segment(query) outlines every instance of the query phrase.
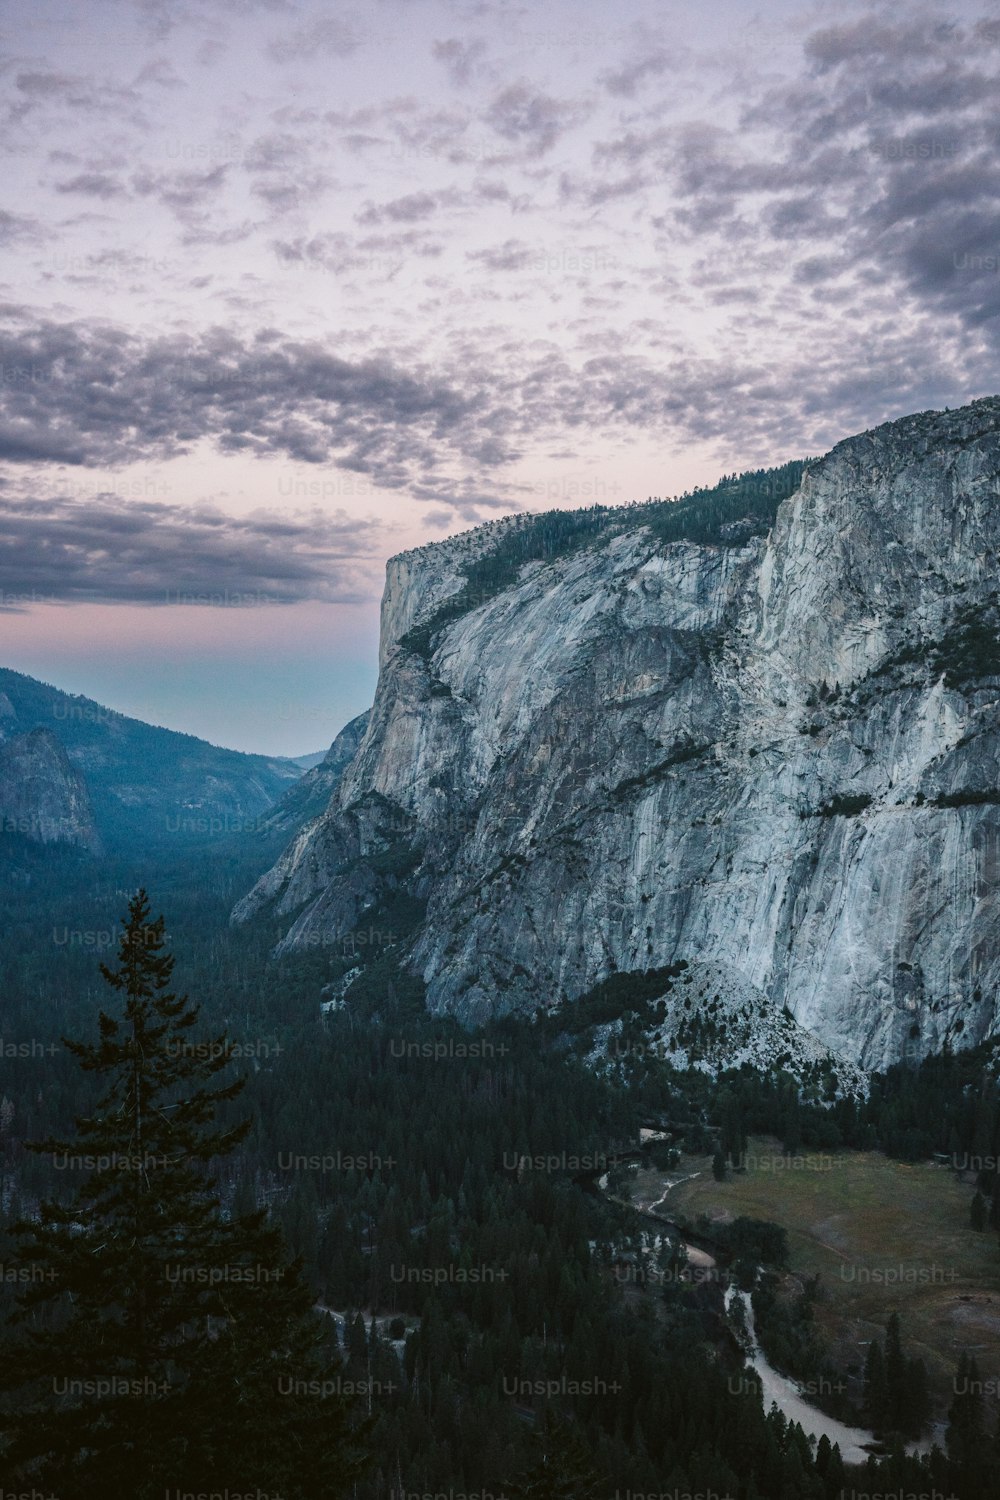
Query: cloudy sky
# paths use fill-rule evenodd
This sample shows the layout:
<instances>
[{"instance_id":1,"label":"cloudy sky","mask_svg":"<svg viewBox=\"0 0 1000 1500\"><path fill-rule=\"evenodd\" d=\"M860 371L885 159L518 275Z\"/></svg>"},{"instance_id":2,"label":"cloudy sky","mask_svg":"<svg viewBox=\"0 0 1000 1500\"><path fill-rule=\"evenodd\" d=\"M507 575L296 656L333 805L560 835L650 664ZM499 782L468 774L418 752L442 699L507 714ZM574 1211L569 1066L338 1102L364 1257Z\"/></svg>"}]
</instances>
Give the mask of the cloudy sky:
<instances>
[{"instance_id":1,"label":"cloudy sky","mask_svg":"<svg viewBox=\"0 0 1000 1500\"><path fill-rule=\"evenodd\" d=\"M1000 17L996 6L840 5L835 13L799 0L638 1L370 0L4 0L0 23L0 662L130 712L237 747L293 754L322 747L373 695L378 599L387 555L511 511L676 494L721 472L810 454L886 418L996 392L1000 264Z\"/></svg>"}]
</instances>

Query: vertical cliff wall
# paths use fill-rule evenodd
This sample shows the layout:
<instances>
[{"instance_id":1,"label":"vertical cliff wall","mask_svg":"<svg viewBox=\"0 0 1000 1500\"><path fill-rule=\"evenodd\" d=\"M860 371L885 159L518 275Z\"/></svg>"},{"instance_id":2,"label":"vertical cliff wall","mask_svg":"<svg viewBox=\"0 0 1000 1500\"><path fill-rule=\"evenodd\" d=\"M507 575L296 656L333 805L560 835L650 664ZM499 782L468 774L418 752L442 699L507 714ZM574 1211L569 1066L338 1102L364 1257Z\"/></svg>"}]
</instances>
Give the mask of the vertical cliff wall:
<instances>
[{"instance_id":1,"label":"vertical cliff wall","mask_svg":"<svg viewBox=\"0 0 1000 1500\"><path fill-rule=\"evenodd\" d=\"M608 974L689 959L722 964L841 1053L867 1066L994 1031L1000 961L997 848L1000 831L1000 400L991 398L955 412L921 414L845 441L809 469L766 529L755 518L678 532L661 505L595 513L586 530L530 552L539 522L523 517L391 560L387 571L379 690L363 739L328 809L303 831L235 913L242 920L266 906L288 917L288 949L352 930L392 884L427 899L426 919L406 961L427 980L429 1005L466 1019L572 1000Z\"/></svg>"}]
</instances>

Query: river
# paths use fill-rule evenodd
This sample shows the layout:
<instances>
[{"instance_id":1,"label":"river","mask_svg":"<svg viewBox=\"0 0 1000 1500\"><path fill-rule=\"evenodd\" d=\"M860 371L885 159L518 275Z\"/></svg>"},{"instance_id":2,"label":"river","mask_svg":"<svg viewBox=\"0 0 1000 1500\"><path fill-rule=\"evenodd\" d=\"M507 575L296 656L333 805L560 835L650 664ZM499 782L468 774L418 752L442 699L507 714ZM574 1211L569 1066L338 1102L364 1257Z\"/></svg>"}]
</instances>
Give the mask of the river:
<instances>
[{"instance_id":1,"label":"river","mask_svg":"<svg viewBox=\"0 0 1000 1500\"><path fill-rule=\"evenodd\" d=\"M742 1301L751 1348L747 1358L760 1383L765 1412L775 1403L787 1420L799 1423L807 1435L816 1440L825 1435L831 1443L839 1445L842 1459L847 1463L863 1463L880 1446L872 1433L860 1428L850 1427L821 1411L804 1398L795 1382L774 1370L761 1350L757 1340L750 1294L731 1285L726 1290L725 1299L727 1311L736 1297Z\"/></svg>"},{"instance_id":2,"label":"river","mask_svg":"<svg viewBox=\"0 0 1000 1500\"><path fill-rule=\"evenodd\" d=\"M746 1328L751 1344L747 1359L760 1383L764 1409L768 1412L773 1402L789 1421L797 1422L815 1442L824 1434L832 1444L838 1445L844 1463L861 1464L882 1447L871 1431L850 1426L823 1412L807 1400L796 1382L778 1372L770 1365L757 1340L750 1295L729 1284L725 1292L725 1304L728 1311L734 1298L741 1298L744 1308ZM667 1225L684 1243L692 1267L715 1267L715 1258L706 1252L705 1242L700 1247L689 1242L690 1231L683 1230L659 1211L665 1207L671 1190L686 1177L664 1177L661 1195L652 1203L630 1201L630 1206L660 1226ZM941 1431L936 1428L932 1436L906 1445L906 1451L911 1454L927 1453L935 1439L941 1440ZM596 1185L607 1197L607 1174Z\"/></svg>"},{"instance_id":3,"label":"river","mask_svg":"<svg viewBox=\"0 0 1000 1500\"><path fill-rule=\"evenodd\" d=\"M733 1297L739 1297L743 1303L747 1331L752 1343L752 1351L747 1357L760 1382L765 1412L773 1402L788 1420L799 1423L807 1435L816 1440L825 1435L832 1444L838 1444L844 1463L864 1463L871 1454L885 1451L872 1433L864 1429L849 1426L823 1412L804 1398L798 1385L792 1380L774 1370L761 1350L756 1337L750 1294L729 1285L725 1294L726 1308L730 1307ZM935 1442L942 1447L944 1435L942 1424L934 1424L929 1435L904 1445L906 1454L918 1456L929 1453Z\"/></svg>"}]
</instances>

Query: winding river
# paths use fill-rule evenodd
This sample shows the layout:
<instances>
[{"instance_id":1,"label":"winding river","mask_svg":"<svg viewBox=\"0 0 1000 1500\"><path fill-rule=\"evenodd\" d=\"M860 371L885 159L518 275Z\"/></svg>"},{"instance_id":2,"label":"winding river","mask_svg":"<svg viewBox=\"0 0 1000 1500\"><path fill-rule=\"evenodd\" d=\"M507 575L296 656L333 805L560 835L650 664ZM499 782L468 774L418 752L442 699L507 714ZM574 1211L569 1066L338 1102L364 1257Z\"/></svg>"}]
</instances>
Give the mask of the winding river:
<instances>
[{"instance_id":1,"label":"winding river","mask_svg":"<svg viewBox=\"0 0 1000 1500\"><path fill-rule=\"evenodd\" d=\"M825 1435L831 1444L838 1445L843 1461L850 1464L863 1464L870 1456L885 1450L871 1431L848 1425L822 1411L805 1398L798 1383L771 1367L757 1340L750 1295L729 1284L724 1293L727 1312L736 1298L742 1300L745 1324L750 1345L746 1357L759 1382L765 1411L775 1404L787 1420L796 1422L814 1442ZM664 1191L655 1204L645 1205L630 1201L628 1205L662 1229L666 1227L685 1244L691 1266L714 1267L717 1261L708 1252L710 1243L680 1226L660 1210L666 1208L670 1192L684 1177L664 1179ZM941 1432L936 1429L932 1436L905 1445L906 1452L912 1454L928 1453L934 1440L940 1440ZM608 1181L605 1173L593 1186L607 1196Z\"/></svg>"},{"instance_id":2,"label":"winding river","mask_svg":"<svg viewBox=\"0 0 1000 1500\"><path fill-rule=\"evenodd\" d=\"M799 1423L806 1435L816 1440L825 1435L831 1443L839 1445L843 1462L854 1464L862 1463L880 1447L873 1434L863 1429L848 1426L823 1412L805 1400L795 1382L774 1370L761 1350L757 1340L750 1294L730 1285L724 1294L727 1311L735 1298L742 1301L750 1347L746 1357L760 1383L765 1412L775 1403L787 1420Z\"/></svg>"}]
</instances>

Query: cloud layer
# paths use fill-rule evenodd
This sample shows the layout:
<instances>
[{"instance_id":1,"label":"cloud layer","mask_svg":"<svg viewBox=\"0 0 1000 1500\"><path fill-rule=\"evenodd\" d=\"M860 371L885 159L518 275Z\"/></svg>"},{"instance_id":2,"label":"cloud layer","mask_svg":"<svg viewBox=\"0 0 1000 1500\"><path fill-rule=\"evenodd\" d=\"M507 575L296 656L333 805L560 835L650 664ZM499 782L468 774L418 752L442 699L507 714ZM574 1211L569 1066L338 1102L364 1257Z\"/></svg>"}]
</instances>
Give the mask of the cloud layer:
<instances>
[{"instance_id":1,"label":"cloud layer","mask_svg":"<svg viewBox=\"0 0 1000 1500\"><path fill-rule=\"evenodd\" d=\"M196 550L247 592L279 590L281 547L290 548L289 597L353 597L359 575L337 548L345 515L375 547L362 506L317 521L247 522L194 490L181 506L44 509L56 473L197 458L363 476L378 491L381 522L428 532L528 504L565 471L622 464L640 496L683 489L688 454L698 453L699 474L818 451L846 433L916 408L956 403L996 389L1000 300L1000 135L996 121L1000 23L974 3L954 6L947 19L916 4L849 5L833 23L797 0L770 0L750 17L734 2L709 16L638 1L617 20L604 5L421 4L329 9L309 0L213 0L197 9L126 0L87 16L67 4L13 0L10 56L0 68L0 114L11 153L10 192L0 211L6 270L0 293L0 503L9 587L22 575L60 598L153 599L156 559ZM137 550L103 558L97 540L105 524ZM55 539L36 567L28 554L48 524Z\"/></svg>"},{"instance_id":2,"label":"cloud layer","mask_svg":"<svg viewBox=\"0 0 1000 1500\"><path fill-rule=\"evenodd\" d=\"M292 516L261 513L240 520L206 507L194 508L98 492L89 500L54 498L6 501L0 523L0 608L23 609L34 603L114 602L150 605L209 604L255 607L305 601L356 602L368 596L372 585L370 556L375 526L361 527L347 515Z\"/></svg>"}]
</instances>

